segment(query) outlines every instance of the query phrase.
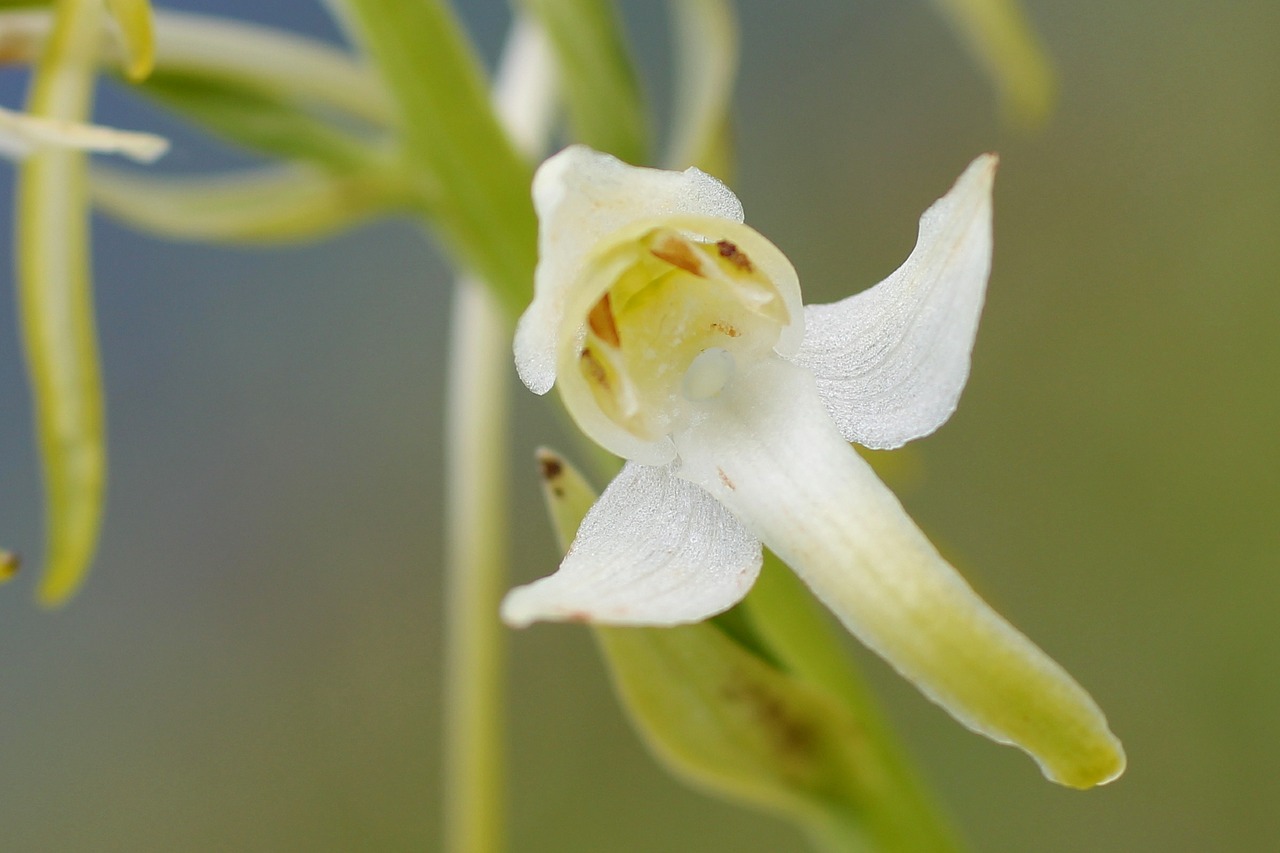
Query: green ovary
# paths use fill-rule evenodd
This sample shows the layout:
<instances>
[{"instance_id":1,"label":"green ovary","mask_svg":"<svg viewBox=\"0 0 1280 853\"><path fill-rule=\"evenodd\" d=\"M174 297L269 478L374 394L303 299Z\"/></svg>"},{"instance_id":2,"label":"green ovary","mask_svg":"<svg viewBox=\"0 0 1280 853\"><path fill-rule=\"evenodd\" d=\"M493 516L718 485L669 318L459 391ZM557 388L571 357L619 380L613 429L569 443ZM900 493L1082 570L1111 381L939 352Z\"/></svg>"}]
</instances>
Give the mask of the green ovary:
<instances>
[{"instance_id":1,"label":"green ovary","mask_svg":"<svg viewBox=\"0 0 1280 853\"><path fill-rule=\"evenodd\" d=\"M623 271L589 313L585 340L579 354L579 368L601 410L614 422L641 439L654 440L670 434L715 399L743 364L769 355L789 317L778 290L734 243L693 240L670 228L655 228L610 253L613 258L624 255Z\"/></svg>"}]
</instances>

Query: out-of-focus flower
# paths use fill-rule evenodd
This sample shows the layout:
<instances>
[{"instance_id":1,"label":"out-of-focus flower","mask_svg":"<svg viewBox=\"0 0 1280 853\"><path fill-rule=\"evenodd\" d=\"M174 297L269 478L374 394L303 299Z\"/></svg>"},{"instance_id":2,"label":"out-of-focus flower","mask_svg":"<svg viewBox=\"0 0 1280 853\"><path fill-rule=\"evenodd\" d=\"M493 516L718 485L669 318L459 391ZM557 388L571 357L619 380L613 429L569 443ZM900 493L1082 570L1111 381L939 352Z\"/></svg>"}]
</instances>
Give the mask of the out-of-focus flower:
<instances>
[{"instance_id":1,"label":"out-of-focus flower","mask_svg":"<svg viewBox=\"0 0 1280 853\"><path fill-rule=\"evenodd\" d=\"M10 110L0 107L0 155L13 159L21 159L43 148L54 147L78 149L95 152L120 154L141 162L153 162L168 150L168 142L162 137L147 133L127 131L79 122L43 117Z\"/></svg>"},{"instance_id":2,"label":"out-of-focus flower","mask_svg":"<svg viewBox=\"0 0 1280 853\"><path fill-rule=\"evenodd\" d=\"M761 541L783 558L852 632L969 728L1029 751L1050 779L1079 788L1110 781L1124 769L1124 753L1093 700L1058 665L986 605L934 548L848 442L888 449L930 433L950 417L963 387L990 266L993 155L977 158L949 193L922 216L917 246L903 266L879 285L834 304L802 307L797 275L784 254L744 223L740 202L724 185L696 169L678 173L632 167L580 145L547 160L533 182L541 233L534 299L518 326L514 353L524 383L540 395L559 382L567 408L586 434L629 462L588 514L557 574L511 592L503 603L503 618L517 627L542 619L656 627L695 622L725 610L745 596L761 566Z\"/></svg>"}]
</instances>

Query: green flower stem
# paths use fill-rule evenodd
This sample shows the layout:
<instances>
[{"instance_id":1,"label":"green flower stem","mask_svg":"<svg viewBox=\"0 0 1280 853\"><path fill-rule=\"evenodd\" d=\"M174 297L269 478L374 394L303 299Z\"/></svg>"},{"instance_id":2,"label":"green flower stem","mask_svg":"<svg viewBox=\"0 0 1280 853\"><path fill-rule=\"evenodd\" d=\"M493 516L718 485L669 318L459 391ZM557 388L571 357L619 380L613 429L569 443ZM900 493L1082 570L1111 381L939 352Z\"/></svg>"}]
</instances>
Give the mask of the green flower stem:
<instances>
[{"instance_id":1,"label":"green flower stem","mask_svg":"<svg viewBox=\"0 0 1280 853\"><path fill-rule=\"evenodd\" d=\"M503 131L489 103L483 72L451 9L439 0L331 0L382 76L394 102L400 139L415 171L429 175L437 185L440 197L429 212L444 242L462 266L495 290L509 317L514 319L530 300L536 254L536 224L529 192L533 170Z\"/></svg>"},{"instance_id":2,"label":"green flower stem","mask_svg":"<svg viewBox=\"0 0 1280 853\"><path fill-rule=\"evenodd\" d=\"M667 168L682 170L691 164L728 181L733 160L731 124L733 94L739 56L739 33L732 0L668 0L677 81L671 139L666 160Z\"/></svg>"},{"instance_id":3,"label":"green flower stem","mask_svg":"<svg viewBox=\"0 0 1280 853\"><path fill-rule=\"evenodd\" d=\"M501 714L505 631L498 618L498 605L506 586L509 477L509 461L504 454L509 424L507 383L510 372L511 325L501 302L479 280L460 279L453 311L446 416L447 483L448 495L446 585L447 654L445 682L445 850L449 853L494 853L503 845L503 722ZM492 99L512 142L532 158L545 147L555 103L555 83L549 46L541 30L525 18L517 18L506 47Z\"/></svg>"},{"instance_id":4,"label":"green flower stem","mask_svg":"<svg viewBox=\"0 0 1280 853\"><path fill-rule=\"evenodd\" d=\"M47 526L46 567L38 592L41 602L52 607L65 601L78 587L92 559L100 529L105 481L105 425L89 266L87 158L83 152L51 147L30 156L19 169L15 242L22 337L34 401L36 429L43 463ZM89 116L102 18L102 0L63 0L56 5L54 28L34 71L27 107L33 115L82 122Z\"/></svg>"},{"instance_id":5,"label":"green flower stem","mask_svg":"<svg viewBox=\"0 0 1280 853\"><path fill-rule=\"evenodd\" d=\"M648 147L648 123L637 74L628 53L620 19L613 0L521 0L520 4L543 25L556 50L570 122L576 139L596 149L610 153L629 163L640 164L646 161Z\"/></svg>"},{"instance_id":6,"label":"green flower stem","mask_svg":"<svg viewBox=\"0 0 1280 853\"><path fill-rule=\"evenodd\" d=\"M463 280L458 286L453 310L446 426L448 504L446 538L445 788L445 850L451 853L487 853L501 849L503 842L502 698L504 634L496 616L505 584L508 476L508 461L503 455L509 420L505 379L509 372L508 346L509 330L504 313L490 292L477 282Z\"/></svg>"}]
</instances>

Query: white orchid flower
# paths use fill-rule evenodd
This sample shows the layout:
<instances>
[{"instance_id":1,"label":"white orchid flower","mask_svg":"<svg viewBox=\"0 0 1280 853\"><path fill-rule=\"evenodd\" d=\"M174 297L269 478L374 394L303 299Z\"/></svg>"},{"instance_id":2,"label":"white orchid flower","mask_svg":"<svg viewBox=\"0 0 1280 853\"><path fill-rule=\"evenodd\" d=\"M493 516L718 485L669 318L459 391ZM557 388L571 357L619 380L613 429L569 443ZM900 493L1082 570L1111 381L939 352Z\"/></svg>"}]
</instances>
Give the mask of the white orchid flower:
<instances>
[{"instance_id":1,"label":"white orchid flower","mask_svg":"<svg viewBox=\"0 0 1280 853\"><path fill-rule=\"evenodd\" d=\"M745 595L760 570L762 541L781 557L852 632L965 725L1000 742L1021 746L1057 782L1082 788L1112 780L1124 769L1123 751L1093 700L1065 671L990 608L940 555L848 442L889 449L932 432L952 414L964 384L990 267L993 155L980 156L921 220L917 245L903 266L878 285L834 304L802 307L797 275L785 255L743 222L742 206L729 188L695 168L679 173L633 167L584 147L573 145L541 165L532 187L541 233L534 299L518 325L514 352L520 377L540 395L558 381L568 410L588 436L629 461L588 514L558 573L508 593L501 614L514 627L549 619L636 626L665 626L700 621L731 607Z\"/></svg>"}]
</instances>

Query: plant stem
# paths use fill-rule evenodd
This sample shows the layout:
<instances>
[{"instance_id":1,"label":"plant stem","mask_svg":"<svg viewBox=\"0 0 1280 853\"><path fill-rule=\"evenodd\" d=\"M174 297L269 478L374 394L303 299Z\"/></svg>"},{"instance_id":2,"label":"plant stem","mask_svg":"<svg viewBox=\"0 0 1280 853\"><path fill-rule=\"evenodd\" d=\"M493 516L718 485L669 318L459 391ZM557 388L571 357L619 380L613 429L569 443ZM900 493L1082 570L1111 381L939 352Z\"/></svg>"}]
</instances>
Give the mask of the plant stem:
<instances>
[{"instance_id":1,"label":"plant stem","mask_svg":"<svg viewBox=\"0 0 1280 853\"><path fill-rule=\"evenodd\" d=\"M490 107L481 66L449 4L436 0L328 0L380 74L393 103L399 139L414 174L430 176L437 199L430 212L436 232L457 263L499 294L508 316L513 320L529 301L536 254L536 225L530 195L531 165L520 153Z\"/></svg>"},{"instance_id":2,"label":"plant stem","mask_svg":"<svg viewBox=\"0 0 1280 853\"><path fill-rule=\"evenodd\" d=\"M504 643L496 612L505 583L508 465L503 453L508 423L506 392L508 326L503 312L487 288L473 281L459 281L453 309L446 425L448 507L446 532L445 795L445 850L451 853L487 853L501 849L503 839L502 698Z\"/></svg>"},{"instance_id":3,"label":"plant stem","mask_svg":"<svg viewBox=\"0 0 1280 853\"><path fill-rule=\"evenodd\" d=\"M446 440L448 505L446 533L445 799L445 850L449 853L492 853L502 848L504 836L502 717L504 636L497 608L506 584L509 466L504 454L509 421L507 378L511 372L509 315L492 290L479 281L465 277L459 280L453 309L446 411ZM510 139L531 156L544 147L549 134L555 87L549 50L539 28L518 17L505 50L492 99Z\"/></svg>"}]
</instances>

